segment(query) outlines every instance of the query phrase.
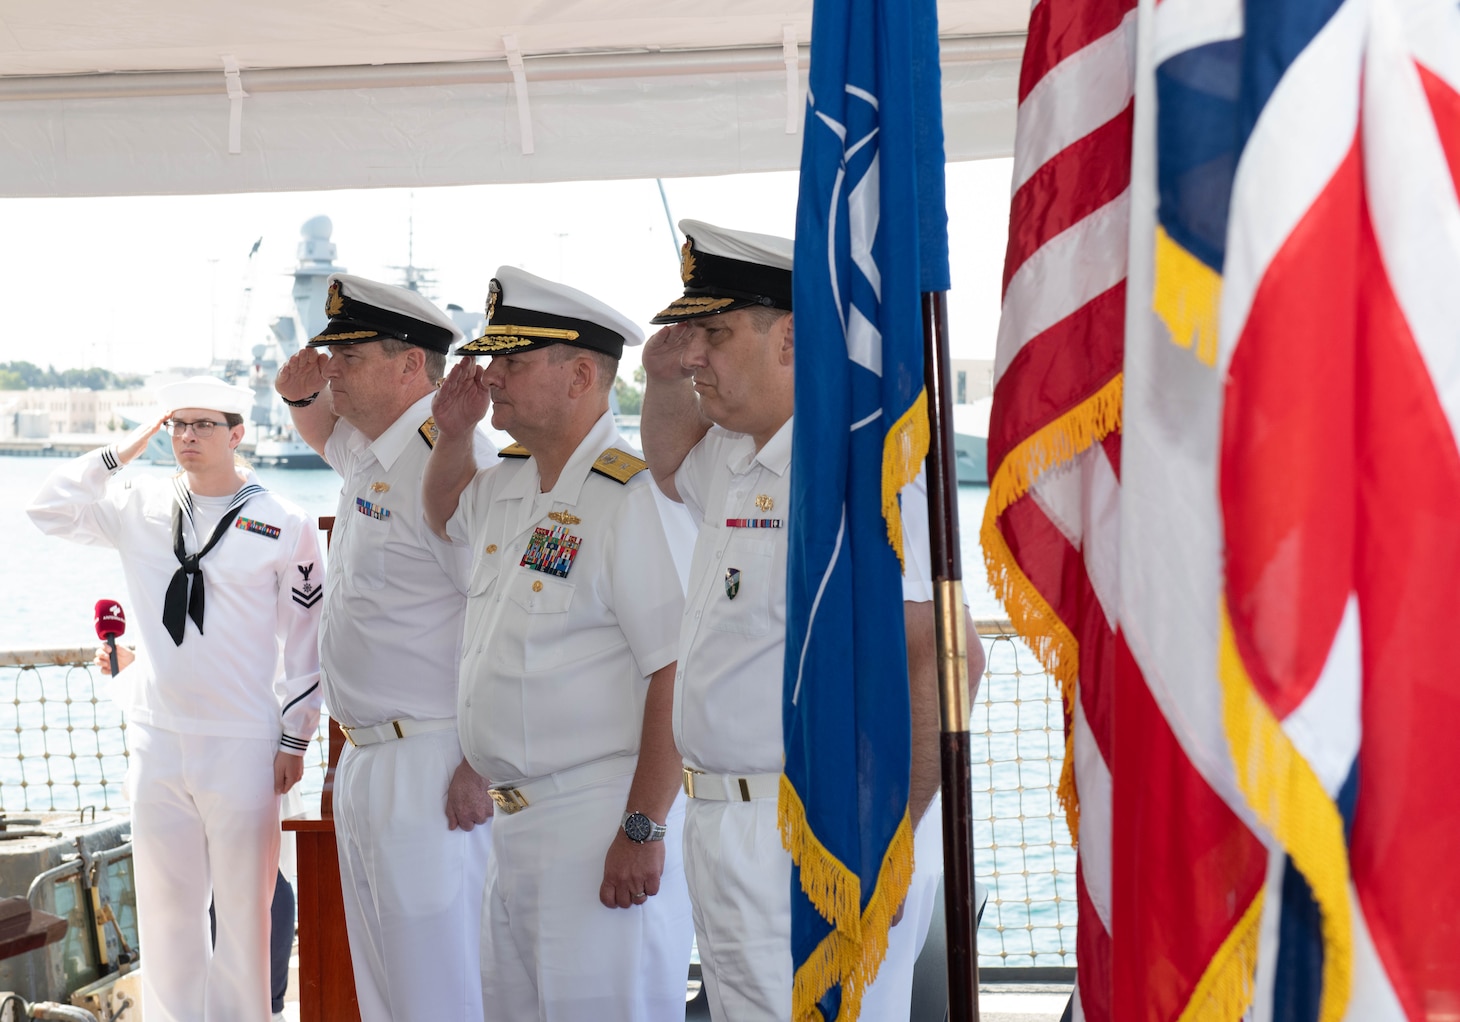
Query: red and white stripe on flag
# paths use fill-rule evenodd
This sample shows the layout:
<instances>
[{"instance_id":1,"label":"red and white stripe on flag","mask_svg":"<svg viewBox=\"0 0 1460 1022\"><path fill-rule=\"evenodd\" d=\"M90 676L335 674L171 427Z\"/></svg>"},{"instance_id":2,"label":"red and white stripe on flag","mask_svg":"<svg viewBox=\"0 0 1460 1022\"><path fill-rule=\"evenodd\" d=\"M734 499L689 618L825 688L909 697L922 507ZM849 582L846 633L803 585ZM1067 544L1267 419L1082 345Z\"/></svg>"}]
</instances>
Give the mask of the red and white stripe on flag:
<instances>
[{"instance_id":1,"label":"red and white stripe on flag","mask_svg":"<svg viewBox=\"0 0 1460 1022\"><path fill-rule=\"evenodd\" d=\"M1078 848L1078 1017L1104 1022L1110 1018L1111 923L1111 727L1109 687L1114 665L1118 563L1121 363L1123 344L1133 89L1135 0L1041 0L1033 7L1020 83L1012 205L989 442L990 494L981 536L992 586L1004 601L1014 625L1063 689L1067 749L1060 793Z\"/></svg>"}]
</instances>

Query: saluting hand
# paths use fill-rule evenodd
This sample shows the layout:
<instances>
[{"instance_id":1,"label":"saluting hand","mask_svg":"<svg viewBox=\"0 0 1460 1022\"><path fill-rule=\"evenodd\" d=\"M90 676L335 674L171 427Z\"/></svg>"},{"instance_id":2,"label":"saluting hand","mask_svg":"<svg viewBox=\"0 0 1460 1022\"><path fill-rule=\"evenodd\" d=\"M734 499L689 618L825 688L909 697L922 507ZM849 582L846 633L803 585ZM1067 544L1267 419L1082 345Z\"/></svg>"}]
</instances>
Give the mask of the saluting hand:
<instances>
[{"instance_id":1,"label":"saluting hand","mask_svg":"<svg viewBox=\"0 0 1460 1022\"><path fill-rule=\"evenodd\" d=\"M436 425L443 436L457 435L470 432L485 416L490 404L490 395L483 368L477 364L475 358L469 356L461 360L447 376L433 398L432 413Z\"/></svg>"},{"instance_id":2,"label":"saluting hand","mask_svg":"<svg viewBox=\"0 0 1460 1022\"><path fill-rule=\"evenodd\" d=\"M159 431L172 413L168 412L152 423L142 425L133 430L118 448L118 459L120 463L126 464L132 461L144 451L154 435Z\"/></svg>"},{"instance_id":3,"label":"saluting hand","mask_svg":"<svg viewBox=\"0 0 1460 1022\"><path fill-rule=\"evenodd\" d=\"M675 381L688 378L693 373L682 365L682 357L693 327L680 323L663 327L646 342L642 350L642 361L647 379L659 381Z\"/></svg>"},{"instance_id":4,"label":"saluting hand","mask_svg":"<svg viewBox=\"0 0 1460 1022\"><path fill-rule=\"evenodd\" d=\"M275 389L284 399L296 401L308 399L312 395L320 393L325 389L326 383L323 373L323 367L328 358L320 349L307 347L301 349L288 359L276 374Z\"/></svg>"}]
</instances>

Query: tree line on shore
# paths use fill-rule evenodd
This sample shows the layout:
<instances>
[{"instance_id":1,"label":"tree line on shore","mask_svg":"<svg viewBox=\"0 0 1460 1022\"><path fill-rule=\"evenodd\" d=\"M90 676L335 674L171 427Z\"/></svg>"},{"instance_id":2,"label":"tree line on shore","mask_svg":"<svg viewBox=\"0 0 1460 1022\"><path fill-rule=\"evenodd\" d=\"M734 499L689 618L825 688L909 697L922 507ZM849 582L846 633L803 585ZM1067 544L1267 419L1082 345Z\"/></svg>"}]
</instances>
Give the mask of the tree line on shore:
<instances>
[{"instance_id":1,"label":"tree line on shore","mask_svg":"<svg viewBox=\"0 0 1460 1022\"><path fill-rule=\"evenodd\" d=\"M76 388L96 390L140 388L144 383L144 377L136 374L118 374L110 370L97 367L78 369L56 370L53 365L42 368L26 361L0 362L0 390L19 390L61 388Z\"/></svg>"}]
</instances>

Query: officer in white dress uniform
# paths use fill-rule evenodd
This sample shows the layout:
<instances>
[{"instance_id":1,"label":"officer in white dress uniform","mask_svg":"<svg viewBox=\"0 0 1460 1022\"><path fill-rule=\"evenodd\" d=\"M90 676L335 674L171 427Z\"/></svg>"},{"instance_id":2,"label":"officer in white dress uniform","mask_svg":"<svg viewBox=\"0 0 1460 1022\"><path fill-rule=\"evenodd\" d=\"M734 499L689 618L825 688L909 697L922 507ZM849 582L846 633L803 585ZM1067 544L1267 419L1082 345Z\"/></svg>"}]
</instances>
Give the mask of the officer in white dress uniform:
<instances>
[{"instance_id":1,"label":"officer in white dress uniform","mask_svg":"<svg viewBox=\"0 0 1460 1022\"><path fill-rule=\"evenodd\" d=\"M680 768L669 723L678 625L684 597L643 461L626 451L607 406L624 343L642 343L641 331L617 312L584 293L505 266L491 284L486 332L460 352L493 356L485 368L467 358L454 369L433 405L440 436L426 478L427 521L476 557L469 594L458 716L463 747L471 764L494 785L494 854L483 911L483 998L506 1018L547 1022L651 1022L683 1018L692 931L680 849L682 800L676 798ZM470 432L487 410L490 396L494 425L516 438L498 467L478 470L470 456Z\"/></svg>"},{"instance_id":2,"label":"officer in white dress uniform","mask_svg":"<svg viewBox=\"0 0 1460 1022\"><path fill-rule=\"evenodd\" d=\"M711 1016L735 1022L788 1020L791 1008L790 899L791 864L777 827L777 791L784 753L781 713L786 609L786 568L794 397L791 241L685 220L682 268L685 293L652 321L670 326L653 336L643 353L647 383L641 428L650 469L666 494L685 503L700 524L681 635L674 705L674 737L684 760L686 793L685 859ZM884 1021L909 1017L912 970L931 921L942 862L937 686L925 492L920 478L904 490L905 608L913 713L913 757L910 800L915 829L915 872L901 920L890 933L888 955L863 999L862 1018ZM975 645L969 657L972 676L981 673L981 650Z\"/></svg>"},{"instance_id":3,"label":"officer in white dress uniform","mask_svg":"<svg viewBox=\"0 0 1460 1022\"><path fill-rule=\"evenodd\" d=\"M443 375L446 352L462 336L447 316L415 292L339 273L330 278L327 327L281 369L276 381L302 437L344 478L331 548L332 570L324 599L321 656L326 705L350 738L335 775L334 810L347 926L362 1022L482 1018L478 912L490 853L490 802L484 781L464 762L456 735L457 667L470 554L430 533L421 512L421 486L435 434L430 402ZM483 434L468 436L469 456L496 459Z\"/></svg>"},{"instance_id":4,"label":"officer in white dress uniform","mask_svg":"<svg viewBox=\"0 0 1460 1022\"><path fill-rule=\"evenodd\" d=\"M270 1017L269 914L279 858L279 799L303 774L303 754L317 727L320 703L317 633L324 568L313 523L297 506L263 489L234 456L253 393L208 376L163 386L159 396L168 414L134 432L121 447L109 446L71 461L48 477L28 513L44 532L120 551L137 628L150 655L130 669L122 706L129 725L129 769L140 946L145 950L141 1011L151 1022L260 1022ZM165 425L182 472L170 481L154 476L114 479ZM208 939L210 891L217 907L217 947Z\"/></svg>"}]
</instances>

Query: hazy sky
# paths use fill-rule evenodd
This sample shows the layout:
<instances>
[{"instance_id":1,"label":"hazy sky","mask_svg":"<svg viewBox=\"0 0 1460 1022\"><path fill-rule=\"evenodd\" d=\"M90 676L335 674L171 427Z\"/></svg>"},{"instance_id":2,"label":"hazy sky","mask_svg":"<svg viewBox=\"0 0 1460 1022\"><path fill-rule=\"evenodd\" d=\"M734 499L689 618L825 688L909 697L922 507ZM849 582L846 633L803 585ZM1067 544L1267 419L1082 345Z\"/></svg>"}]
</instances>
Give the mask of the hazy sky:
<instances>
[{"instance_id":1,"label":"hazy sky","mask_svg":"<svg viewBox=\"0 0 1460 1022\"><path fill-rule=\"evenodd\" d=\"M479 312L497 266L509 263L590 292L643 324L681 291L676 254L658 188L651 180L200 196L0 200L0 293L3 297L0 361L25 360L62 369L97 365L128 373L207 364L213 355L241 357L266 335L268 320L290 309L289 287L302 223L320 213L332 219L338 263L353 273L398 283L414 227L414 263L433 269L435 298ZM953 288L950 294L950 335L954 357L992 358L997 325L1000 275L1007 225L1011 160L950 164L948 190ZM794 230L796 174L786 173L664 180L672 216L787 236ZM624 376L638 360L632 351L625 356ZM250 262L248 251L261 236L263 244Z\"/></svg>"}]
</instances>

